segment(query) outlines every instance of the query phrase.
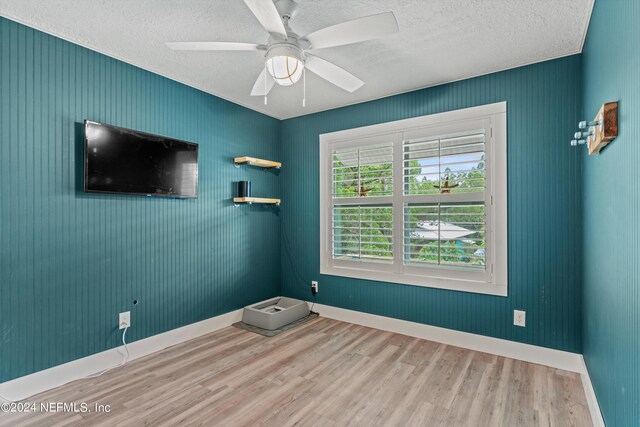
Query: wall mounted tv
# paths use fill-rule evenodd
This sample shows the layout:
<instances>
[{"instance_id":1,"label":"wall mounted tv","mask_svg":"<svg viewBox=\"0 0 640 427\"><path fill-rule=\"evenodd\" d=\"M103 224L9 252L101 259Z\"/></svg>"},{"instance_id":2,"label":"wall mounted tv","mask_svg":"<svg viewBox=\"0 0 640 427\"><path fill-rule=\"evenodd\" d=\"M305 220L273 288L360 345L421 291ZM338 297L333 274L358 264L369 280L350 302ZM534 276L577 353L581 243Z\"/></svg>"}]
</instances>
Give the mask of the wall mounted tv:
<instances>
[{"instance_id":1,"label":"wall mounted tv","mask_svg":"<svg viewBox=\"0 0 640 427\"><path fill-rule=\"evenodd\" d=\"M84 192L93 192L183 198L196 198L198 193L198 145L196 144L86 120L85 127Z\"/></svg>"}]
</instances>

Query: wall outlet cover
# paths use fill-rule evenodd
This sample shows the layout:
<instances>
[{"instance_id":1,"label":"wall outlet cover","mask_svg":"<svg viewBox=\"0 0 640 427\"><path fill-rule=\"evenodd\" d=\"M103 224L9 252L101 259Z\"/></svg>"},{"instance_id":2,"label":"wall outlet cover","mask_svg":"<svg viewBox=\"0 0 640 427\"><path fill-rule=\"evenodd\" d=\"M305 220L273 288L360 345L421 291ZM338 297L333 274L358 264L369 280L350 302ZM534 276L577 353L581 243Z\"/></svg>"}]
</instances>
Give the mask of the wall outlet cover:
<instances>
[{"instance_id":1,"label":"wall outlet cover","mask_svg":"<svg viewBox=\"0 0 640 427\"><path fill-rule=\"evenodd\" d=\"M119 313L119 320L118 325L119 323L119 329L123 329L131 326L130 313L130 311L125 312Z\"/></svg>"},{"instance_id":2,"label":"wall outlet cover","mask_svg":"<svg viewBox=\"0 0 640 427\"><path fill-rule=\"evenodd\" d=\"M518 310L514 310L514 325L516 326L525 327L526 325L526 312L524 311Z\"/></svg>"},{"instance_id":3,"label":"wall outlet cover","mask_svg":"<svg viewBox=\"0 0 640 427\"><path fill-rule=\"evenodd\" d=\"M319 292L317 291L319 290L318 283L317 281L312 281L311 284L312 292L314 295Z\"/></svg>"}]
</instances>

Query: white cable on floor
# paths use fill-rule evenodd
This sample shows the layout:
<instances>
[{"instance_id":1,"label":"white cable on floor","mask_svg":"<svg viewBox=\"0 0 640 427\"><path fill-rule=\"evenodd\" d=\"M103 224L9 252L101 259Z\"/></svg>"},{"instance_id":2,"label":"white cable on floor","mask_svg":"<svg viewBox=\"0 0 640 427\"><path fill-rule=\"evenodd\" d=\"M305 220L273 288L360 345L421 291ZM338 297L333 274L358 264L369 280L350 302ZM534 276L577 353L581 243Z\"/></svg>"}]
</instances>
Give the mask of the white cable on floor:
<instances>
[{"instance_id":1,"label":"white cable on floor","mask_svg":"<svg viewBox=\"0 0 640 427\"><path fill-rule=\"evenodd\" d=\"M127 330L129 326L125 327L122 336L122 341L126 354L123 360L119 364L107 369L91 375L84 377L84 379L92 378L96 378L112 370L113 369L120 367L124 365L128 362L130 355L125 339Z\"/></svg>"},{"instance_id":2,"label":"white cable on floor","mask_svg":"<svg viewBox=\"0 0 640 427\"><path fill-rule=\"evenodd\" d=\"M118 364L112 367L102 371L80 378L69 381L57 387L63 386L77 380L84 379L96 378L116 368L120 367L124 365L129 361L130 355L126 342L126 333L128 329L128 326L124 328L122 336L122 343L124 347L126 354L123 360ZM0 399L1 399L8 403L16 403L17 401L8 398L0 394Z\"/></svg>"}]
</instances>

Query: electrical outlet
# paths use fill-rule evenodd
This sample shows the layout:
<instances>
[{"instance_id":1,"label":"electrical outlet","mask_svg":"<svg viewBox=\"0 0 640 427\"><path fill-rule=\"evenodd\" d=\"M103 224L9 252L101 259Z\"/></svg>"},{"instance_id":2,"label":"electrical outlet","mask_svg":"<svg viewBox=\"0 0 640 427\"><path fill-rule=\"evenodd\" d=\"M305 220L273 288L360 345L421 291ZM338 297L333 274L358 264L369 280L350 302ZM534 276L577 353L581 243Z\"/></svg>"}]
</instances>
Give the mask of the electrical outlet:
<instances>
[{"instance_id":1,"label":"electrical outlet","mask_svg":"<svg viewBox=\"0 0 640 427\"><path fill-rule=\"evenodd\" d=\"M123 329L131 326L130 313L130 311L125 312L119 313L119 329Z\"/></svg>"},{"instance_id":2,"label":"electrical outlet","mask_svg":"<svg viewBox=\"0 0 640 427\"><path fill-rule=\"evenodd\" d=\"M518 310L514 310L514 325L516 326L525 327L526 325L526 312L524 311Z\"/></svg>"},{"instance_id":3,"label":"electrical outlet","mask_svg":"<svg viewBox=\"0 0 640 427\"><path fill-rule=\"evenodd\" d=\"M316 281L312 281L311 283L311 287L312 293L313 295L317 294L319 289L318 288L318 282Z\"/></svg>"}]
</instances>

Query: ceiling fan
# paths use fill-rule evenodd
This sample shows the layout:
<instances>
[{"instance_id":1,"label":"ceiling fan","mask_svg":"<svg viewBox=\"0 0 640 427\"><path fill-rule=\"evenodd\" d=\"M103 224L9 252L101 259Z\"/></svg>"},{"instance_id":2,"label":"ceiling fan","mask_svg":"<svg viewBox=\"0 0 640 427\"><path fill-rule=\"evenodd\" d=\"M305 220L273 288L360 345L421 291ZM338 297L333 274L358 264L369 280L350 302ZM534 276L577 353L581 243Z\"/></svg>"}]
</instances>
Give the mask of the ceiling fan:
<instances>
[{"instance_id":1,"label":"ceiling fan","mask_svg":"<svg viewBox=\"0 0 640 427\"><path fill-rule=\"evenodd\" d=\"M354 92L362 86L364 82L344 69L308 51L345 45L378 38L398 31L397 20L392 12L381 13L351 20L331 26L300 36L290 28L289 21L295 16L299 5L292 0L254 0L243 0L261 24L271 34L266 44L231 42L169 42L165 45L174 50L191 51L265 51L265 67L259 75L251 91L251 96L264 96L266 105L267 95L276 82L282 86L289 86L298 82L307 69L327 81L348 92Z\"/></svg>"}]
</instances>

